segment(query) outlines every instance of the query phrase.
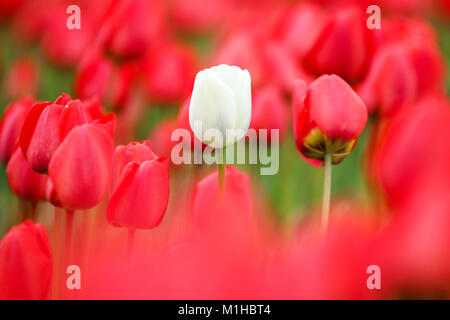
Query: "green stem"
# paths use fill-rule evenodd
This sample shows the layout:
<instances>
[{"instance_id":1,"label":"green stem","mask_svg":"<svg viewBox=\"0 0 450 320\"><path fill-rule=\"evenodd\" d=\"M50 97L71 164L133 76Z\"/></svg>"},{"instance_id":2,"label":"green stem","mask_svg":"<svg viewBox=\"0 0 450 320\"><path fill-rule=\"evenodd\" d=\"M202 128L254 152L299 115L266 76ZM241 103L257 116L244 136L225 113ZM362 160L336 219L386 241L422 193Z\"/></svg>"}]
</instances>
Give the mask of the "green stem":
<instances>
[{"instance_id":1,"label":"green stem","mask_svg":"<svg viewBox=\"0 0 450 320\"><path fill-rule=\"evenodd\" d=\"M219 195L222 195L224 193L225 181L225 164L218 164L218 189Z\"/></svg>"},{"instance_id":2,"label":"green stem","mask_svg":"<svg viewBox=\"0 0 450 320\"><path fill-rule=\"evenodd\" d=\"M331 176L332 157L331 153L325 153L324 162L324 179L323 200L322 204L321 225L321 230L322 234L325 234L327 229L329 216L330 207L331 187L331 182L332 174Z\"/></svg>"}]
</instances>

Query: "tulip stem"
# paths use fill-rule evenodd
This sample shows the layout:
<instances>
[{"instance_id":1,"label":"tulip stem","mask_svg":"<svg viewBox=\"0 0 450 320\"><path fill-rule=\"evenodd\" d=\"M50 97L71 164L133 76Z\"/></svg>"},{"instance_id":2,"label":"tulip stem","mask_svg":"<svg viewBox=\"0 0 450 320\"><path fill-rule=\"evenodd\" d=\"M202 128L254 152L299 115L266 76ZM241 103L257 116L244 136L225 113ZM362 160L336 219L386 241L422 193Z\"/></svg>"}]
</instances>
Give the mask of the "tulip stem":
<instances>
[{"instance_id":1,"label":"tulip stem","mask_svg":"<svg viewBox=\"0 0 450 320\"><path fill-rule=\"evenodd\" d=\"M65 243L65 252L66 260L65 262L68 266L71 258L72 244L73 223L74 217L74 211L72 210L66 210L66 214Z\"/></svg>"},{"instance_id":2,"label":"tulip stem","mask_svg":"<svg viewBox=\"0 0 450 320\"><path fill-rule=\"evenodd\" d=\"M135 235L135 232L136 230L132 228L129 228L128 231L128 239L127 252L129 260L132 261L133 251Z\"/></svg>"},{"instance_id":3,"label":"tulip stem","mask_svg":"<svg viewBox=\"0 0 450 320\"><path fill-rule=\"evenodd\" d=\"M322 204L321 225L321 230L322 234L325 234L327 229L329 216L330 207L331 187L331 182L332 174L331 176L332 157L331 153L326 152L324 158L324 179L323 200Z\"/></svg>"},{"instance_id":4,"label":"tulip stem","mask_svg":"<svg viewBox=\"0 0 450 320\"><path fill-rule=\"evenodd\" d=\"M226 163L225 148L221 148L223 149L217 149L216 152L218 151L221 152L222 162L220 163L219 161L218 166L218 192L220 197L224 192L225 186L225 167Z\"/></svg>"}]
</instances>

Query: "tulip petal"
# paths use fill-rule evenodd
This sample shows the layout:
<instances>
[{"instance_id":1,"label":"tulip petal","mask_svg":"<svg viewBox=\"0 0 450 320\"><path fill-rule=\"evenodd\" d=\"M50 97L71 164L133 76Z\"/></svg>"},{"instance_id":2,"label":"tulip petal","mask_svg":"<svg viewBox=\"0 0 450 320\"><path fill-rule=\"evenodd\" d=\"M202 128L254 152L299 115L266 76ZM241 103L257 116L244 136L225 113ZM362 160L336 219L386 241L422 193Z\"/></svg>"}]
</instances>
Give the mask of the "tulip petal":
<instances>
[{"instance_id":1,"label":"tulip petal","mask_svg":"<svg viewBox=\"0 0 450 320\"><path fill-rule=\"evenodd\" d=\"M146 161L140 164L133 162L128 163L122 173L119 181L108 203L107 212L108 221L113 225L119 227L146 229L154 228L160 224L167 208L169 193L169 182L168 161L164 157L159 159Z\"/></svg>"},{"instance_id":2,"label":"tulip petal","mask_svg":"<svg viewBox=\"0 0 450 320\"><path fill-rule=\"evenodd\" d=\"M206 143L203 139L204 132L209 129L218 129L224 137L227 129L234 129L236 125L237 106L236 105L235 95L231 89L223 81L211 76L205 70L198 73L195 82L190 104L189 115L190 124L193 129L195 135L202 141ZM222 147L223 143L222 141L209 142L212 147ZM195 124L196 121L201 121L202 125L201 131Z\"/></svg>"},{"instance_id":3,"label":"tulip petal","mask_svg":"<svg viewBox=\"0 0 450 320\"><path fill-rule=\"evenodd\" d=\"M107 193L110 177L112 157L114 148L112 139L108 132L103 128L93 124L88 124L75 127L67 136L53 155L49 165L49 173L56 193L61 203L65 208L74 209L87 209L96 205L102 201Z\"/></svg>"}]
</instances>

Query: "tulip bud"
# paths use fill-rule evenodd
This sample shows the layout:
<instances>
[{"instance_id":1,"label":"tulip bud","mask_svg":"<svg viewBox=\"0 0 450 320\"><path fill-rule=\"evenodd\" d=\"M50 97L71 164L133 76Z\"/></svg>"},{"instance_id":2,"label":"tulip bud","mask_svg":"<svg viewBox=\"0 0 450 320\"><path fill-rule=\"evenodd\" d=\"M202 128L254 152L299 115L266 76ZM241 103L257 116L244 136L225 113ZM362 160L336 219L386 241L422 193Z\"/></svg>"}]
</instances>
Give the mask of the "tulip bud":
<instances>
[{"instance_id":1,"label":"tulip bud","mask_svg":"<svg viewBox=\"0 0 450 320\"><path fill-rule=\"evenodd\" d=\"M67 94L63 94L53 103L48 102L40 103L36 103L31 109L26 118L21 131L19 139L20 146L26 158L30 163L33 169L40 173L47 173L49 163L54 153L64 139L73 128L84 123L92 121L103 115L99 104L94 101L89 101L84 103L79 100L72 100Z\"/></svg>"},{"instance_id":2,"label":"tulip bud","mask_svg":"<svg viewBox=\"0 0 450 320\"><path fill-rule=\"evenodd\" d=\"M247 133L251 118L251 82L250 75L247 70L242 70L237 66L219 65L199 72L196 77L190 103L189 114L189 119L191 127L195 135L204 143L216 148L221 148L239 141ZM206 131L212 129L218 130L222 134L222 139L217 139L204 135Z\"/></svg>"},{"instance_id":3,"label":"tulip bud","mask_svg":"<svg viewBox=\"0 0 450 320\"><path fill-rule=\"evenodd\" d=\"M59 203L65 208L74 210L91 208L100 203L105 197L107 193L110 179L111 165L114 148L114 144L110 133L106 125L96 122L89 124L80 125L73 128L54 153L49 164L49 173L53 189L50 193L54 199L55 195Z\"/></svg>"},{"instance_id":4,"label":"tulip bud","mask_svg":"<svg viewBox=\"0 0 450 320\"><path fill-rule=\"evenodd\" d=\"M238 224L248 226L252 213L252 203L248 176L234 167L227 165L225 169L225 189L223 196L219 195L217 182L218 176L217 170L213 171L196 185L193 202L193 214L194 222L200 226L210 226L213 224L222 226L226 224L235 231Z\"/></svg>"},{"instance_id":5,"label":"tulip bud","mask_svg":"<svg viewBox=\"0 0 450 320\"><path fill-rule=\"evenodd\" d=\"M358 136L364 128L368 117L367 108L359 97L345 81L335 75L324 75L319 78L308 87L304 81L298 80L294 82L293 99L294 136L298 150L303 158L312 165L319 166L323 163L325 153L330 153L332 157L332 164L339 164L355 147Z\"/></svg>"},{"instance_id":6,"label":"tulip bud","mask_svg":"<svg viewBox=\"0 0 450 320\"><path fill-rule=\"evenodd\" d=\"M45 193L47 180L47 176L35 172L25 158L20 148L16 148L16 150L13 154L9 162L6 170L8 178L9 185L14 194L22 198L34 201L40 201L45 199Z\"/></svg>"},{"instance_id":7,"label":"tulip bud","mask_svg":"<svg viewBox=\"0 0 450 320\"><path fill-rule=\"evenodd\" d=\"M26 221L19 226L12 228L4 237L0 243L0 299L47 299L50 290L52 275L52 259L50 250L50 246L46 230L41 224L35 224L30 221Z\"/></svg>"},{"instance_id":8,"label":"tulip bud","mask_svg":"<svg viewBox=\"0 0 450 320\"><path fill-rule=\"evenodd\" d=\"M332 13L314 42L311 49L305 56L304 66L312 73L316 75L327 74L336 74L349 82L357 81L363 76L371 57L373 48L373 35L366 25L366 16L362 9L354 7L340 9Z\"/></svg>"},{"instance_id":9,"label":"tulip bud","mask_svg":"<svg viewBox=\"0 0 450 320\"><path fill-rule=\"evenodd\" d=\"M31 108L34 100L30 98L26 98L10 104L6 109L3 115L2 119L0 123L0 159L5 165L9 160L12 154L27 114Z\"/></svg>"},{"instance_id":10,"label":"tulip bud","mask_svg":"<svg viewBox=\"0 0 450 320\"><path fill-rule=\"evenodd\" d=\"M151 49L144 61L145 78L146 86L149 96L158 101L169 102L178 101L185 98L191 92L195 73L195 58L190 48L172 44L167 44L163 43L158 45Z\"/></svg>"},{"instance_id":11,"label":"tulip bud","mask_svg":"<svg viewBox=\"0 0 450 320\"><path fill-rule=\"evenodd\" d=\"M158 226L161 222L167 208L169 195L169 178L168 163L167 159L158 157L154 151L149 141L143 141L142 143L132 142L126 146L121 145L117 147L114 155L112 185L112 193L107 206L107 218L110 224L117 227L125 227L131 229L150 229Z\"/></svg>"}]
</instances>

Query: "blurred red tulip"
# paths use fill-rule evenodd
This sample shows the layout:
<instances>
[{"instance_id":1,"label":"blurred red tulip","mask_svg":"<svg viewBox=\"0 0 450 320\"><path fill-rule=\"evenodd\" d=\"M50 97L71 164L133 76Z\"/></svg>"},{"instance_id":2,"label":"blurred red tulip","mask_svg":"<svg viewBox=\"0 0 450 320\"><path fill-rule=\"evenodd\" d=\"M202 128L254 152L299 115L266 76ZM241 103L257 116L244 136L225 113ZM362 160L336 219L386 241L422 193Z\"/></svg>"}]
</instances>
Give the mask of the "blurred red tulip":
<instances>
[{"instance_id":1,"label":"blurred red tulip","mask_svg":"<svg viewBox=\"0 0 450 320\"><path fill-rule=\"evenodd\" d=\"M441 163L441 157L445 158L447 149L440 150L434 142L437 136L444 138L444 134L450 125L450 111L448 99L437 96L431 96L423 99L419 104L401 112L389 121L386 128L381 127L380 137L375 141L376 145L372 147L370 155L369 164L370 175L374 181L379 183L390 205L397 206L402 205L411 198L411 189L416 187L419 177L427 171Z\"/></svg>"},{"instance_id":2,"label":"blurred red tulip","mask_svg":"<svg viewBox=\"0 0 450 320\"><path fill-rule=\"evenodd\" d=\"M7 164L13 152L15 146L18 140L24 121L34 102L33 98L24 98L24 99L14 102L7 106L7 107L3 114L0 124L0 155L1 161L5 164Z\"/></svg>"},{"instance_id":3,"label":"blurred red tulip","mask_svg":"<svg viewBox=\"0 0 450 320\"><path fill-rule=\"evenodd\" d=\"M231 14L233 6L233 1L221 0L211 0L206 2L199 0L173 0L171 3L171 11L176 26L184 31L198 32L211 31L213 28L218 26L227 19L228 15Z\"/></svg>"},{"instance_id":4,"label":"blurred red tulip","mask_svg":"<svg viewBox=\"0 0 450 320\"><path fill-rule=\"evenodd\" d=\"M284 298L307 299L368 299L373 294L367 287L366 283L369 276L366 272L368 266L375 263L367 260L369 245L373 231L369 222L361 218L358 212L348 212L336 219L339 214L336 210L332 210L330 223L327 237L320 237L318 226L310 223L303 226L291 243L287 263L286 273L288 277L284 281L286 287L282 289Z\"/></svg>"},{"instance_id":5,"label":"blurred red tulip","mask_svg":"<svg viewBox=\"0 0 450 320\"><path fill-rule=\"evenodd\" d=\"M261 129L267 129L268 142L271 138L271 129L279 129L279 138L282 139L287 131L289 112L283 96L280 90L276 87L272 86L264 87L255 91L253 98L252 109L252 117L250 127L258 131Z\"/></svg>"},{"instance_id":6,"label":"blurred red tulip","mask_svg":"<svg viewBox=\"0 0 450 320\"><path fill-rule=\"evenodd\" d=\"M304 67L315 75L330 74L334 73L351 83L360 80L364 75L369 63L373 49L373 35L366 25L366 15L364 9L356 7L343 7L331 13L324 27L315 41L312 47L305 56Z\"/></svg>"},{"instance_id":7,"label":"blurred red tulip","mask_svg":"<svg viewBox=\"0 0 450 320\"><path fill-rule=\"evenodd\" d=\"M250 183L247 175L241 172L233 166L227 165L225 169L225 183L223 196L218 194L218 172L215 170L197 184L194 194L193 203L193 215L195 223L200 226L219 226L222 228L230 228L236 231L243 227L247 227L252 217L252 203L250 191Z\"/></svg>"},{"instance_id":8,"label":"blurred red tulip","mask_svg":"<svg viewBox=\"0 0 450 320\"><path fill-rule=\"evenodd\" d=\"M256 87L260 86L264 79L264 67L262 59L259 41L249 34L243 33L235 33L223 40L213 54L212 61L214 65L226 64L231 65L235 65L243 69L247 69L251 75L252 81L252 86Z\"/></svg>"},{"instance_id":9,"label":"blurred red tulip","mask_svg":"<svg viewBox=\"0 0 450 320\"><path fill-rule=\"evenodd\" d=\"M53 103L49 102L37 103L32 107L25 120L19 139L21 149L34 170L41 173L46 173L52 156L63 140L74 127L94 120L92 116L101 114L99 103L98 105L89 103L90 108L88 108L79 100L72 100L67 94L63 94Z\"/></svg>"},{"instance_id":10,"label":"blurred red tulip","mask_svg":"<svg viewBox=\"0 0 450 320\"><path fill-rule=\"evenodd\" d=\"M45 227L39 224L35 224L30 221L26 221L19 226L13 228L5 235L0 244L0 299L47 299L50 291L52 276L52 260L49 241Z\"/></svg>"},{"instance_id":11,"label":"blurred red tulip","mask_svg":"<svg viewBox=\"0 0 450 320\"><path fill-rule=\"evenodd\" d=\"M58 3L53 7L53 14L44 31L41 43L42 51L45 53L49 60L58 65L70 67L76 66L85 51L94 39L96 26L90 18L88 13L89 7L81 5L80 9L81 13L81 24L80 29L69 29L66 24L68 17L66 9L70 4Z\"/></svg>"},{"instance_id":12,"label":"blurred red tulip","mask_svg":"<svg viewBox=\"0 0 450 320\"><path fill-rule=\"evenodd\" d=\"M109 223L117 227L123 227L131 229L150 229L160 225L167 208L170 188L169 181L168 160L157 156L148 140L141 143L132 142L126 146L117 146L114 156L112 184L111 185L112 190L107 209L107 218Z\"/></svg>"},{"instance_id":13,"label":"blurred red tulip","mask_svg":"<svg viewBox=\"0 0 450 320\"><path fill-rule=\"evenodd\" d=\"M444 63L438 49L433 45L427 45L423 43L419 45L413 45L409 43L397 43L386 46L380 49L375 56L367 76L358 91L368 107L370 111L377 110L383 116L391 116L405 107L409 106L413 103L420 97L428 93L442 90L445 76L444 71Z\"/></svg>"},{"instance_id":14,"label":"blurred red tulip","mask_svg":"<svg viewBox=\"0 0 450 320\"><path fill-rule=\"evenodd\" d=\"M132 0L126 1L114 2L104 22L102 32L105 38L101 40L105 46L106 50L110 52L119 59L129 59L143 56L150 47L152 45L158 42L162 36L163 28L163 9L160 2L153 0Z\"/></svg>"},{"instance_id":15,"label":"blurred red tulip","mask_svg":"<svg viewBox=\"0 0 450 320\"><path fill-rule=\"evenodd\" d=\"M12 65L9 70L5 80L6 86L5 91L7 96L13 99L19 99L31 95L35 95L37 89L38 81L38 68L35 62L31 59L27 57L23 57L16 60Z\"/></svg>"},{"instance_id":16,"label":"blurred red tulip","mask_svg":"<svg viewBox=\"0 0 450 320\"><path fill-rule=\"evenodd\" d=\"M143 63L145 81L147 90L150 97L158 101L167 102L181 101L186 98L188 94L192 91L194 80L196 63L194 55L192 51L189 47L166 43L156 45L150 50Z\"/></svg>"},{"instance_id":17,"label":"blurred red tulip","mask_svg":"<svg viewBox=\"0 0 450 320\"><path fill-rule=\"evenodd\" d=\"M275 39L279 39L282 43L294 53L297 58L303 58L305 54L309 51L314 43L323 27L326 16L324 10L316 4L308 2L303 2L287 8L286 11L281 14L279 20L276 24L273 32ZM303 39L300 42L299 39Z\"/></svg>"},{"instance_id":18,"label":"blurred red tulip","mask_svg":"<svg viewBox=\"0 0 450 320\"><path fill-rule=\"evenodd\" d=\"M21 149L17 147L8 164L6 171L10 188L14 194L24 199L35 201L40 201L45 200L45 196L47 180L48 176L37 173L33 170L30 165L24 157Z\"/></svg>"},{"instance_id":19,"label":"blurred red tulip","mask_svg":"<svg viewBox=\"0 0 450 320\"><path fill-rule=\"evenodd\" d=\"M90 50L83 58L76 72L73 85L75 94L79 99L86 99L97 96L103 100L113 68L113 63L96 50Z\"/></svg>"},{"instance_id":20,"label":"blurred red tulip","mask_svg":"<svg viewBox=\"0 0 450 320\"><path fill-rule=\"evenodd\" d=\"M367 120L367 108L359 97L345 81L335 75L324 75L319 78L308 87L304 81L298 80L294 82L293 101L294 136L298 150L303 158L313 166L320 166L323 162L325 153L332 153L332 164L340 163L355 147L358 137L364 128Z\"/></svg>"}]
</instances>

